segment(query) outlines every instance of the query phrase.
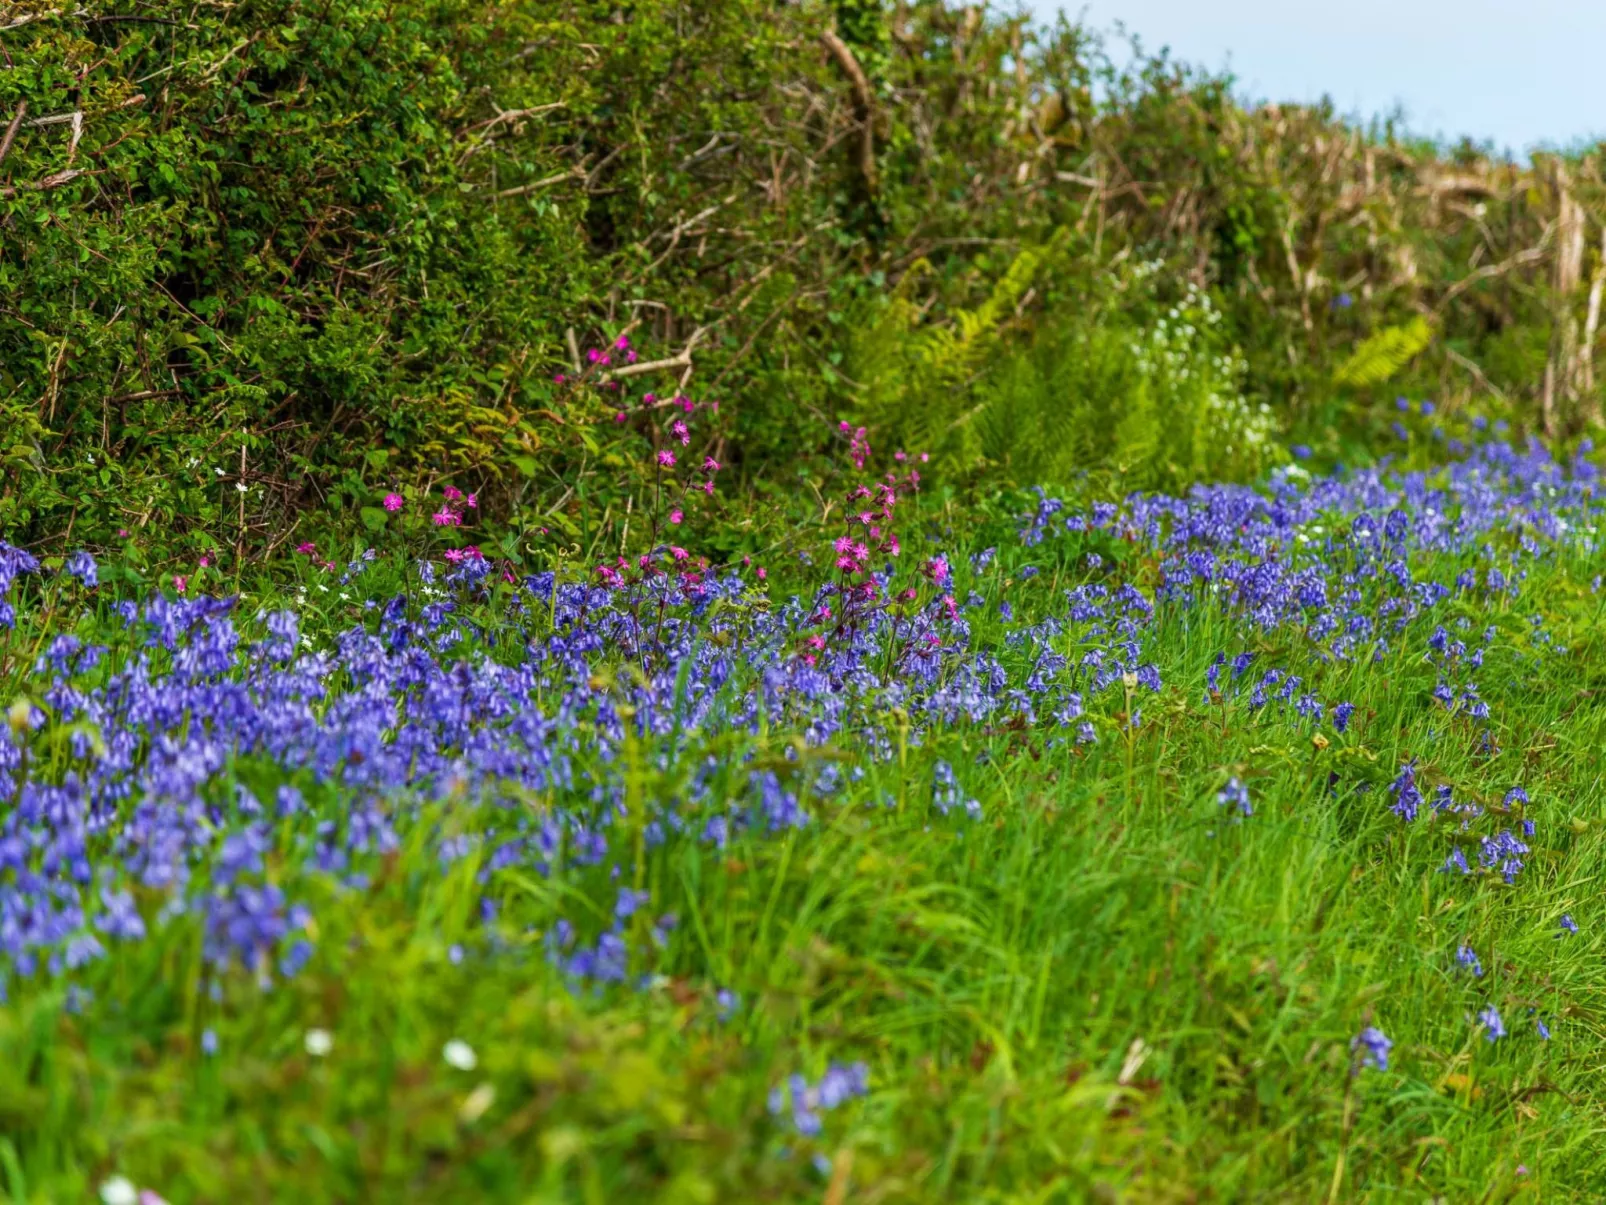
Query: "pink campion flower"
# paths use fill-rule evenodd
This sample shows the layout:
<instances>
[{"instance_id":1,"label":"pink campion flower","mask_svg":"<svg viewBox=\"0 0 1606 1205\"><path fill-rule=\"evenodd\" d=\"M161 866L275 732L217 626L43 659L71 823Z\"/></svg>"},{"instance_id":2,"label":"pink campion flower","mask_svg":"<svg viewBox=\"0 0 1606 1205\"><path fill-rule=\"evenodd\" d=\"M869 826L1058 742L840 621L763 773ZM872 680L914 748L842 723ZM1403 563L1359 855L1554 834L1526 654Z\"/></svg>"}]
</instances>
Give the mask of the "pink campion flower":
<instances>
[{"instance_id":1,"label":"pink campion flower","mask_svg":"<svg viewBox=\"0 0 1606 1205\"><path fill-rule=\"evenodd\" d=\"M639 555L637 565L641 568L647 568L651 563L651 559L650 554L643 553Z\"/></svg>"},{"instance_id":2,"label":"pink campion flower","mask_svg":"<svg viewBox=\"0 0 1606 1205\"><path fill-rule=\"evenodd\" d=\"M596 364L602 361L603 357L600 351L594 348L587 351L587 359L592 364Z\"/></svg>"},{"instance_id":3,"label":"pink campion flower","mask_svg":"<svg viewBox=\"0 0 1606 1205\"><path fill-rule=\"evenodd\" d=\"M817 658L815 654L811 652L802 654L801 659L808 667L812 668L816 666L817 662Z\"/></svg>"},{"instance_id":4,"label":"pink campion flower","mask_svg":"<svg viewBox=\"0 0 1606 1205\"><path fill-rule=\"evenodd\" d=\"M864 499L871 498L873 495L871 490L868 486L861 483L848 495L853 499Z\"/></svg>"},{"instance_id":5,"label":"pink campion flower","mask_svg":"<svg viewBox=\"0 0 1606 1205\"><path fill-rule=\"evenodd\" d=\"M616 340L614 344L615 349L623 351L630 347L630 341L626 335L621 334Z\"/></svg>"},{"instance_id":6,"label":"pink campion flower","mask_svg":"<svg viewBox=\"0 0 1606 1205\"><path fill-rule=\"evenodd\" d=\"M719 463L711 457L705 457L703 464L703 471L710 473L715 473L719 471L721 467Z\"/></svg>"},{"instance_id":7,"label":"pink campion flower","mask_svg":"<svg viewBox=\"0 0 1606 1205\"><path fill-rule=\"evenodd\" d=\"M464 558L464 554L460 549L450 548L443 552L444 560L451 564L458 564L462 562Z\"/></svg>"},{"instance_id":8,"label":"pink campion flower","mask_svg":"<svg viewBox=\"0 0 1606 1205\"><path fill-rule=\"evenodd\" d=\"M616 412L615 421L616 423L621 424L627 421L627 414L623 411Z\"/></svg>"},{"instance_id":9,"label":"pink campion flower","mask_svg":"<svg viewBox=\"0 0 1606 1205\"><path fill-rule=\"evenodd\" d=\"M895 452L894 457L895 461L900 463L905 461L907 458L907 453L902 450Z\"/></svg>"},{"instance_id":10,"label":"pink campion flower","mask_svg":"<svg viewBox=\"0 0 1606 1205\"><path fill-rule=\"evenodd\" d=\"M634 349L629 349L625 354L626 362L632 364L636 363L638 359L638 355Z\"/></svg>"},{"instance_id":11,"label":"pink campion flower","mask_svg":"<svg viewBox=\"0 0 1606 1205\"><path fill-rule=\"evenodd\" d=\"M839 431L846 433L852 430L851 426L845 419L839 422L838 427Z\"/></svg>"},{"instance_id":12,"label":"pink campion flower","mask_svg":"<svg viewBox=\"0 0 1606 1205\"><path fill-rule=\"evenodd\" d=\"M608 353L602 353L599 357L597 362L604 366L611 365L612 359L611 355Z\"/></svg>"},{"instance_id":13,"label":"pink campion flower","mask_svg":"<svg viewBox=\"0 0 1606 1205\"><path fill-rule=\"evenodd\" d=\"M689 559L689 553L683 548L676 546L670 546L669 551L676 562L683 562Z\"/></svg>"},{"instance_id":14,"label":"pink campion flower","mask_svg":"<svg viewBox=\"0 0 1606 1205\"><path fill-rule=\"evenodd\" d=\"M482 552L477 545L469 545L463 551L464 557L470 560L479 561L484 559Z\"/></svg>"},{"instance_id":15,"label":"pink campion flower","mask_svg":"<svg viewBox=\"0 0 1606 1205\"><path fill-rule=\"evenodd\" d=\"M857 573L860 567L858 562L850 556L840 556L836 561L837 568L847 573Z\"/></svg>"},{"instance_id":16,"label":"pink campion flower","mask_svg":"<svg viewBox=\"0 0 1606 1205\"><path fill-rule=\"evenodd\" d=\"M616 570L607 565L597 566L596 572L602 579L605 585L612 587L616 586L619 582L619 575Z\"/></svg>"},{"instance_id":17,"label":"pink campion flower","mask_svg":"<svg viewBox=\"0 0 1606 1205\"><path fill-rule=\"evenodd\" d=\"M854 516L855 521L866 527L868 527L877 521L881 516L878 512L865 511Z\"/></svg>"},{"instance_id":18,"label":"pink campion flower","mask_svg":"<svg viewBox=\"0 0 1606 1205\"><path fill-rule=\"evenodd\" d=\"M466 506L471 509L477 509L477 493L475 494L469 494L466 499Z\"/></svg>"},{"instance_id":19,"label":"pink campion flower","mask_svg":"<svg viewBox=\"0 0 1606 1205\"><path fill-rule=\"evenodd\" d=\"M922 452L919 458L922 463L925 463L929 461L929 452Z\"/></svg>"},{"instance_id":20,"label":"pink campion flower","mask_svg":"<svg viewBox=\"0 0 1606 1205\"><path fill-rule=\"evenodd\" d=\"M186 592L188 579L185 575L174 575L172 579L173 586L178 593L182 594Z\"/></svg>"},{"instance_id":21,"label":"pink campion flower","mask_svg":"<svg viewBox=\"0 0 1606 1205\"><path fill-rule=\"evenodd\" d=\"M898 595L900 600L906 602L913 601L917 596L917 590L913 587L908 587Z\"/></svg>"},{"instance_id":22,"label":"pink campion flower","mask_svg":"<svg viewBox=\"0 0 1606 1205\"><path fill-rule=\"evenodd\" d=\"M927 563L926 570L931 580L936 584L940 585L944 584L949 580L950 572L945 556L939 554Z\"/></svg>"},{"instance_id":23,"label":"pink campion flower","mask_svg":"<svg viewBox=\"0 0 1606 1205\"><path fill-rule=\"evenodd\" d=\"M642 402L643 406L648 407L653 406L657 400L655 393L648 392L643 395Z\"/></svg>"},{"instance_id":24,"label":"pink campion flower","mask_svg":"<svg viewBox=\"0 0 1606 1205\"><path fill-rule=\"evenodd\" d=\"M462 493L454 486L450 485L446 485L443 489L444 498L448 501L454 501L458 500L462 497Z\"/></svg>"},{"instance_id":25,"label":"pink campion flower","mask_svg":"<svg viewBox=\"0 0 1606 1205\"><path fill-rule=\"evenodd\" d=\"M703 484L702 489L705 495L712 497L715 492L715 485L714 481L710 479Z\"/></svg>"},{"instance_id":26,"label":"pink campion flower","mask_svg":"<svg viewBox=\"0 0 1606 1205\"><path fill-rule=\"evenodd\" d=\"M204 555L199 558L199 568L204 568L208 567L212 564L210 556Z\"/></svg>"},{"instance_id":27,"label":"pink campion flower","mask_svg":"<svg viewBox=\"0 0 1606 1205\"><path fill-rule=\"evenodd\" d=\"M950 621L957 621L959 617L957 604L952 595L946 595L942 600L942 604L945 609L947 617Z\"/></svg>"},{"instance_id":28,"label":"pink campion flower","mask_svg":"<svg viewBox=\"0 0 1606 1205\"><path fill-rule=\"evenodd\" d=\"M432 515L432 520L435 525L445 527L452 527L459 526L461 521L458 515L443 507L440 511L436 512Z\"/></svg>"},{"instance_id":29,"label":"pink campion flower","mask_svg":"<svg viewBox=\"0 0 1606 1205\"><path fill-rule=\"evenodd\" d=\"M884 550L895 556L899 555L901 550L901 546L896 534L889 535L883 546Z\"/></svg>"},{"instance_id":30,"label":"pink campion flower","mask_svg":"<svg viewBox=\"0 0 1606 1205\"><path fill-rule=\"evenodd\" d=\"M844 535L835 540L833 546L835 551L839 553L847 553L852 549L853 545L852 537Z\"/></svg>"},{"instance_id":31,"label":"pink campion flower","mask_svg":"<svg viewBox=\"0 0 1606 1205\"><path fill-rule=\"evenodd\" d=\"M675 465L676 461L675 454L669 450L665 449L657 452L656 457L657 464L664 467L671 467Z\"/></svg>"},{"instance_id":32,"label":"pink campion flower","mask_svg":"<svg viewBox=\"0 0 1606 1205\"><path fill-rule=\"evenodd\" d=\"M808 637L805 643L810 647L816 650L824 650L826 642L823 636L816 634Z\"/></svg>"},{"instance_id":33,"label":"pink campion flower","mask_svg":"<svg viewBox=\"0 0 1606 1205\"><path fill-rule=\"evenodd\" d=\"M744 555L740 563L741 567L746 568L751 565L751 558Z\"/></svg>"},{"instance_id":34,"label":"pink campion flower","mask_svg":"<svg viewBox=\"0 0 1606 1205\"><path fill-rule=\"evenodd\" d=\"M382 506L385 511L392 513L400 511L405 504L402 496L393 492L386 494L382 500Z\"/></svg>"},{"instance_id":35,"label":"pink campion flower","mask_svg":"<svg viewBox=\"0 0 1606 1205\"><path fill-rule=\"evenodd\" d=\"M118 538L125 539L129 537L129 531L124 528L119 528L117 534Z\"/></svg>"},{"instance_id":36,"label":"pink campion flower","mask_svg":"<svg viewBox=\"0 0 1606 1205\"><path fill-rule=\"evenodd\" d=\"M761 581L767 579L767 570L763 567L758 567L756 571L756 577Z\"/></svg>"},{"instance_id":37,"label":"pink campion flower","mask_svg":"<svg viewBox=\"0 0 1606 1205\"><path fill-rule=\"evenodd\" d=\"M677 420L671 425L671 432L680 442L684 446L689 445L689 429L683 420Z\"/></svg>"},{"instance_id":38,"label":"pink campion flower","mask_svg":"<svg viewBox=\"0 0 1606 1205\"><path fill-rule=\"evenodd\" d=\"M695 408L694 404L691 399L683 395L677 395L673 400L673 404L678 405L684 413L692 413Z\"/></svg>"},{"instance_id":39,"label":"pink campion flower","mask_svg":"<svg viewBox=\"0 0 1606 1205\"><path fill-rule=\"evenodd\" d=\"M295 551L299 554L310 555L315 554L316 549L314 543L305 541L297 546Z\"/></svg>"},{"instance_id":40,"label":"pink campion flower","mask_svg":"<svg viewBox=\"0 0 1606 1205\"><path fill-rule=\"evenodd\" d=\"M669 520L671 524L677 525L681 524L684 518L684 513L679 507L671 510L669 516Z\"/></svg>"},{"instance_id":41,"label":"pink campion flower","mask_svg":"<svg viewBox=\"0 0 1606 1205\"><path fill-rule=\"evenodd\" d=\"M321 567L325 572L336 570L336 564L331 560L327 560L322 563Z\"/></svg>"}]
</instances>

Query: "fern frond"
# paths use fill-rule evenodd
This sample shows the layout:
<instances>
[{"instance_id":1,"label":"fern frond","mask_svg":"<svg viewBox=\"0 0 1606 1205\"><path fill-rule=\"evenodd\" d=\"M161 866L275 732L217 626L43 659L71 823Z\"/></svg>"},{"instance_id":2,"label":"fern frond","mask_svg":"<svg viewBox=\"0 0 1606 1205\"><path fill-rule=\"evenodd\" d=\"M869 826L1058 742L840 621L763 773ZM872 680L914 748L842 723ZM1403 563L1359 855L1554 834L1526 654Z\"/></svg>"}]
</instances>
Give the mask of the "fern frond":
<instances>
[{"instance_id":1,"label":"fern frond","mask_svg":"<svg viewBox=\"0 0 1606 1205\"><path fill-rule=\"evenodd\" d=\"M1334 374L1335 383L1342 387L1361 388L1383 384L1395 376L1430 344L1435 333L1433 324L1425 317L1419 316L1404 325L1387 327L1364 340Z\"/></svg>"}]
</instances>

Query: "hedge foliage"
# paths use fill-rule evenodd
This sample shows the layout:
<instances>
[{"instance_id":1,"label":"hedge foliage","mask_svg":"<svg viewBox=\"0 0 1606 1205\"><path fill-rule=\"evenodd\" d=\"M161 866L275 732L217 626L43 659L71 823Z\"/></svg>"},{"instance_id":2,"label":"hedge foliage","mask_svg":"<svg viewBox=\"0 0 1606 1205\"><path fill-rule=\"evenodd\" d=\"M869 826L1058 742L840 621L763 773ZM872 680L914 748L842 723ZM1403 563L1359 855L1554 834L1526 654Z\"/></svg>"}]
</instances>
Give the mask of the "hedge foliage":
<instances>
[{"instance_id":1,"label":"hedge foliage","mask_svg":"<svg viewBox=\"0 0 1606 1205\"><path fill-rule=\"evenodd\" d=\"M110 543L132 528L164 547L261 555L317 529L383 519L373 500L386 489L421 498L445 479L479 492L509 551L624 543L659 427L639 398L686 392L709 406L696 449L734 467L738 486L712 540L732 552L766 539L761 497L789 498L840 419L933 454L933 471L962 487L1103 472L1113 488L1186 482L1214 446L1244 447L1241 424L1269 412L1280 430L1314 430L1333 445L1374 426L1400 383L1480 400L1559 435L1588 426L1600 412L1583 313L1600 257L1583 241L1601 206L1589 159L1546 160L1526 169L1346 127L1325 108L1243 110L1224 81L1149 55L1123 59L1081 26L1041 29L970 6L866 0L546 0L132 0L74 10L18 5L1 32L0 119L10 131L0 166L0 521L13 540ZM1137 363L1162 319L1204 294L1220 320L1185 352L1220 379L1201 392L1160 384ZM1434 343L1379 380L1334 380L1360 344L1430 315ZM1045 460L1041 432L1115 430L1122 437L1059 440L1074 451ZM636 364L587 362L623 335Z\"/></svg>"}]
</instances>

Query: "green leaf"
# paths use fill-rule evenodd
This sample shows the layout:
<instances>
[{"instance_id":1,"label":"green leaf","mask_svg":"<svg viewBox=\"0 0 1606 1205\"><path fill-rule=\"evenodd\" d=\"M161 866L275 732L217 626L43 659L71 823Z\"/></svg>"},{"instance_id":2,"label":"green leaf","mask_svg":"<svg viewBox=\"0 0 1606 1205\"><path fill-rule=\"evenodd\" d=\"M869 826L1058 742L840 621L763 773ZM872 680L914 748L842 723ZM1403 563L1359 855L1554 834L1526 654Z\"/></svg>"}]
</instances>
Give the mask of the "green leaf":
<instances>
[{"instance_id":1,"label":"green leaf","mask_svg":"<svg viewBox=\"0 0 1606 1205\"><path fill-rule=\"evenodd\" d=\"M1334 381L1338 386L1358 388L1383 384L1394 377L1432 342L1435 326L1425 317L1419 316L1404 325L1387 327L1364 340L1334 374Z\"/></svg>"}]
</instances>

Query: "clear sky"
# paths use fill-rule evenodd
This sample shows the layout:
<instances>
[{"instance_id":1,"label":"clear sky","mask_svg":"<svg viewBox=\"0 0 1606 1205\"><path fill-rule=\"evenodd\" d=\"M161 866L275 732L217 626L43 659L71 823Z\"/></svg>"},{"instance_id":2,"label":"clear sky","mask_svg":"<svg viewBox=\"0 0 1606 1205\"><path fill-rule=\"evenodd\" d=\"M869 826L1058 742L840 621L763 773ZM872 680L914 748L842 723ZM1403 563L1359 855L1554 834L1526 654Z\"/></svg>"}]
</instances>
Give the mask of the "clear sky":
<instances>
[{"instance_id":1,"label":"clear sky","mask_svg":"<svg viewBox=\"0 0 1606 1205\"><path fill-rule=\"evenodd\" d=\"M1518 154L1540 144L1568 146L1583 139L1606 138L1606 0L1235 0L1084 0L1036 0L1023 0L1039 17L1050 18L1062 8L1105 31L1118 19L1152 51L1168 45L1176 58L1213 69L1230 68L1238 79L1237 92L1253 100L1312 101L1329 94L1342 114L1369 117L1403 106L1409 131L1454 139L1465 134Z\"/></svg>"}]
</instances>

